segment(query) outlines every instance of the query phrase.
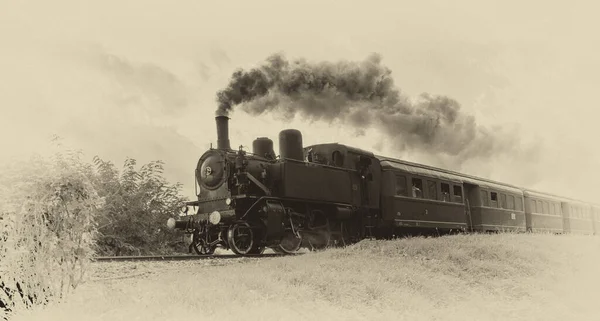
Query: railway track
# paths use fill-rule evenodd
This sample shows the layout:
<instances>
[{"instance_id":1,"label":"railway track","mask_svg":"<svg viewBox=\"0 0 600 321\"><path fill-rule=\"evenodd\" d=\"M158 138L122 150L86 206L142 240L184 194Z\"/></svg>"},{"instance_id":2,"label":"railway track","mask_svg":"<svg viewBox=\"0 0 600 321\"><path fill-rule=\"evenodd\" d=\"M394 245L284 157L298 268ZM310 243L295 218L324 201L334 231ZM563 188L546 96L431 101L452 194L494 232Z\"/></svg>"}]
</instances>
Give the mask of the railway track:
<instances>
[{"instance_id":1,"label":"railway track","mask_svg":"<svg viewBox=\"0 0 600 321\"><path fill-rule=\"evenodd\" d=\"M246 258L244 257L253 258L266 258L270 257L291 256L284 254L272 254L250 255L246 255L244 256L232 254L226 255L175 255L153 256L119 256L97 257L93 260L99 262L122 261L178 261L191 260L214 259L225 259ZM294 255L300 255L303 253L293 254Z\"/></svg>"}]
</instances>

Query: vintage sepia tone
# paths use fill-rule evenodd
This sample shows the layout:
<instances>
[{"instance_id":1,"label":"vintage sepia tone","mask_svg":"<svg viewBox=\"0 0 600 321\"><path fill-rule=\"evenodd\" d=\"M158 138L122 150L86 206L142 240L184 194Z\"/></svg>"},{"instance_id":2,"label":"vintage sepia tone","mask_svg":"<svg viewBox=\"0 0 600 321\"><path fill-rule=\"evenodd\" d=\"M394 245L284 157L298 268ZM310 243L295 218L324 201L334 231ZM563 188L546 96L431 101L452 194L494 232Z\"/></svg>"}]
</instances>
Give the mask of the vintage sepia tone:
<instances>
[{"instance_id":1,"label":"vintage sepia tone","mask_svg":"<svg viewBox=\"0 0 600 321\"><path fill-rule=\"evenodd\" d=\"M598 190L600 155L595 92L600 65L595 4L590 1L555 2L457 1L284 2L270 1L62 1L6 1L0 5L0 107L0 320L598 320L600 316L600 200Z\"/></svg>"}]
</instances>

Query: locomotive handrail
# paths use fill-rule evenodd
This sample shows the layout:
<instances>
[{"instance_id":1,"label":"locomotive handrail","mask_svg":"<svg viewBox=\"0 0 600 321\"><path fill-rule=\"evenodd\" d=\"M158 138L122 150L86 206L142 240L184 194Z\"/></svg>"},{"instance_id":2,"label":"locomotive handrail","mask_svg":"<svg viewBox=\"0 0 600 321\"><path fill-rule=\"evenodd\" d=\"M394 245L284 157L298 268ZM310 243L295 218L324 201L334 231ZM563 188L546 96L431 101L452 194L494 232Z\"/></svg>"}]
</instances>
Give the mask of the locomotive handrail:
<instances>
[{"instance_id":1,"label":"locomotive handrail","mask_svg":"<svg viewBox=\"0 0 600 321\"><path fill-rule=\"evenodd\" d=\"M247 209L241 217L242 220L246 215L248 215L249 214L251 210L253 210L255 206L264 200L279 200L283 199L281 197L273 196L261 196ZM300 200L306 203L322 203L322 201L306 200L307 199L293 198L289 197L284 199L291 200ZM327 202L328 204L338 206L349 207L354 208L354 206L350 204L346 203Z\"/></svg>"},{"instance_id":2,"label":"locomotive handrail","mask_svg":"<svg viewBox=\"0 0 600 321\"><path fill-rule=\"evenodd\" d=\"M351 172L358 172L358 170L356 169L351 168L334 166L317 162L309 162L307 161L288 158L281 158L281 159L286 161L304 164L309 165L307 164L333 169L341 170Z\"/></svg>"},{"instance_id":3,"label":"locomotive handrail","mask_svg":"<svg viewBox=\"0 0 600 321\"><path fill-rule=\"evenodd\" d=\"M271 193L270 189L263 184L251 174L248 172L246 172L245 175L247 175L248 178L260 188L269 196L271 195Z\"/></svg>"}]
</instances>

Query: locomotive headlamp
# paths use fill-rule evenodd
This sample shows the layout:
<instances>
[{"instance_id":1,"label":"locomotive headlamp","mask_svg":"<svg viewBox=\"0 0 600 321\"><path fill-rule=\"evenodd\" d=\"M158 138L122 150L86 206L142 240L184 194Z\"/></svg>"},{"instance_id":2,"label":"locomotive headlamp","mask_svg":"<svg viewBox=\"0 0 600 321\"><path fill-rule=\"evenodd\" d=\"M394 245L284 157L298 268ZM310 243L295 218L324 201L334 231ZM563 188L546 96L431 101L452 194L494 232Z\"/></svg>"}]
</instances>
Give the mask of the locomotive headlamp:
<instances>
[{"instance_id":1,"label":"locomotive headlamp","mask_svg":"<svg viewBox=\"0 0 600 321\"><path fill-rule=\"evenodd\" d=\"M226 198L225 202L227 204L225 205L230 205L232 202L231 198Z\"/></svg>"},{"instance_id":2,"label":"locomotive headlamp","mask_svg":"<svg viewBox=\"0 0 600 321\"><path fill-rule=\"evenodd\" d=\"M221 218L221 214L217 211L211 212L208 219L211 224L216 225L220 222Z\"/></svg>"},{"instance_id":3,"label":"locomotive headlamp","mask_svg":"<svg viewBox=\"0 0 600 321\"><path fill-rule=\"evenodd\" d=\"M167 227L170 229L174 229L174 228L176 224L176 222L174 218L169 218L167 222Z\"/></svg>"}]
</instances>

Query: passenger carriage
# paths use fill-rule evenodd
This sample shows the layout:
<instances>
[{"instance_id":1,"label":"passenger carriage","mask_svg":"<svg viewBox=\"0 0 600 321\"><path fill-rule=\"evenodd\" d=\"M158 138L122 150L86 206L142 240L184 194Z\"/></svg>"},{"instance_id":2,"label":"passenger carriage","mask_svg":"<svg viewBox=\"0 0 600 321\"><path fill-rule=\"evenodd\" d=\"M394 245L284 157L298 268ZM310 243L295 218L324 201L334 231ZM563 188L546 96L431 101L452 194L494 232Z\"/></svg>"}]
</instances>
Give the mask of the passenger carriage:
<instances>
[{"instance_id":1,"label":"passenger carriage","mask_svg":"<svg viewBox=\"0 0 600 321\"><path fill-rule=\"evenodd\" d=\"M592 204L592 226L594 231L594 235L598 235L600 232L600 205L596 204Z\"/></svg>"},{"instance_id":2,"label":"passenger carriage","mask_svg":"<svg viewBox=\"0 0 600 321\"><path fill-rule=\"evenodd\" d=\"M526 230L526 221L523 203L523 194L521 190L510 186L478 179L467 178L464 183L468 198L468 203L471 220L471 227L472 231L485 232L517 231L522 232Z\"/></svg>"},{"instance_id":3,"label":"passenger carriage","mask_svg":"<svg viewBox=\"0 0 600 321\"><path fill-rule=\"evenodd\" d=\"M564 231L565 233L580 234L593 234L592 205L576 200L570 200L562 202L563 221Z\"/></svg>"},{"instance_id":4,"label":"passenger carriage","mask_svg":"<svg viewBox=\"0 0 600 321\"><path fill-rule=\"evenodd\" d=\"M527 230L534 232L542 232L559 234L564 232L563 216L561 203L566 201L566 199L550 194L529 190L524 190L525 200L525 209L527 221Z\"/></svg>"},{"instance_id":5,"label":"passenger carriage","mask_svg":"<svg viewBox=\"0 0 600 321\"><path fill-rule=\"evenodd\" d=\"M379 157L382 171L382 186L381 191L383 224L406 230L436 230L445 232L456 231L467 231L468 223L463 196L463 185L460 177L418 166L403 161Z\"/></svg>"}]
</instances>

